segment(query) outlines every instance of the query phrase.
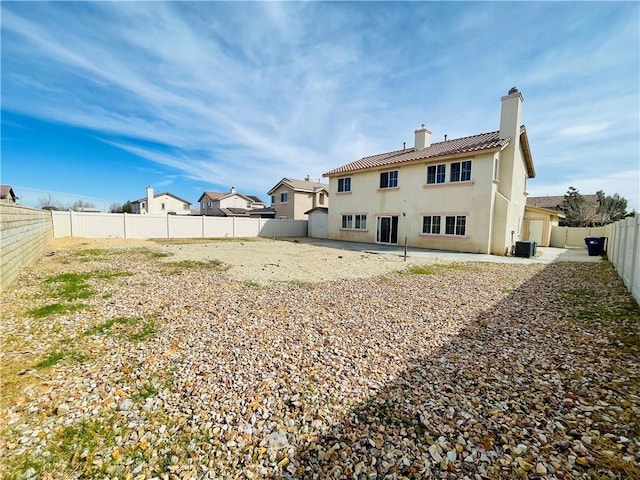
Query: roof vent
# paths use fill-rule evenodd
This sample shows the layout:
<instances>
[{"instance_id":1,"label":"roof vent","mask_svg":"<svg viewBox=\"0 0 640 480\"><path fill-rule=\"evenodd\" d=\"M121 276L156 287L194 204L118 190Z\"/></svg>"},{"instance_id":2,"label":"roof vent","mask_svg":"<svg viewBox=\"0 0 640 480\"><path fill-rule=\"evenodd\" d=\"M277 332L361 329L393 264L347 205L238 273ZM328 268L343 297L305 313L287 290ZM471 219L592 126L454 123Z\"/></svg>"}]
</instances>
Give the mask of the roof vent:
<instances>
[{"instance_id":1,"label":"roof vent","mask_svg":"<svg viewBox=\"0 0 640 480\"><path fill-rule=\"evenodd\" d=\"M509 91L508 93L509 95L514 94L519 92L517 88L516 87L512 87Z\"/></svg>"}]
</instances>

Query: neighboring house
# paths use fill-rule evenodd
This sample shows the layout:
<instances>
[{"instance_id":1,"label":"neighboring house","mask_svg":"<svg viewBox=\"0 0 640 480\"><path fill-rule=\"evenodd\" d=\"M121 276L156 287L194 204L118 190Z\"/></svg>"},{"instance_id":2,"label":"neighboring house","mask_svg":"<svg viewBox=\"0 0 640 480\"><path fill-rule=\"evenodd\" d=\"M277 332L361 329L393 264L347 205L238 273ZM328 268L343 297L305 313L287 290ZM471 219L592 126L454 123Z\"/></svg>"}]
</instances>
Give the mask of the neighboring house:
<instances>
[{"instance_id":1,"label":"neighboring house","mask_svg":"<svg viewBox=\"0 0 640 480\"><path fill-rule=\"evenodd\" d=\"M137 214L167 214L190 215L191 211L190 209L191 203L179 197L167 192L154 194L152 186L147 186L147 196L132 202L132 213Z\"/></svg>"},{"instance_id":2,"label":"neighboring house","mask_svg":"<svg viewBox=\"0 0 640 480\"><path fill-rule=\"evenodd\" d=\"M329 193L327 184L315 182L308 176L303 180L284 178L277 183L268 193L271 197L271 206L276 212L275 217L278 218L308 220L306 212L311 209L318 207L328 208L329 204Z\"/></svg>"},{"instance_id":3,"label":"neighboring house","mask_svg":"<svg viewBox=\"0 0 640 480\"><path fill-rule=\"evenodd\" d=\"M0 185L0 202L7 203L16 203L18 198L15 194L11 186L9 185Z\"/></svg>"},{"instance_id":4,"label":"neighboring house","mask_svg":"<svg viewBox=\"0 0 640 480\"><path fill-rule=\"evenodd\" d=\"M265 204L259 197L248 195L244 195L236 191L235 187L231 187L230 192L221 192L207 191L202 194L198 200L200 207L200 214L208 216L242 216L247 217L256 212L265 210Z\"/></svg>"},{"instance_id":5,"label":"neighboring house","mask_svg":"<svg viewBox=\"0 0 640 480\"><path fill-rule=\"evenodd\" d=\"M432 143L430 131L423 127L415 131L415 147L365 157L327 172L331 202L328 220L328 238L350 241L389 244L404 244L406 238L409 246L445 250L506 255L520 237L527 194L526 189L527 179L536 176L526 130L520 122L524 96L514 87L501 100L500 130L467 137Z\"/></svg>"},{"instance_id":6,"label":"neighboring house","mask_svg":"<svg viewBox=\"0 0 640 480\"><path fill-rule=\"evenodd\" d=\"M541 196L539 197L527 197L527 206L541 208L563 213L562 206L565 196ZM598 210L598 200L596 194L589 194L585 195L581 195L584 200L584 215L586 219L593 221L596 219ZM560 218L564 218L564 214L563 216Z\"/></svg>"},{"instance_id":7,"label":"neighboring house","mask_svg":"<svg viewBox=\"0 0 640 480\"><path fill-rule=\"evenodd\" d=\"M556 210L527 205L525 207L523 227L522 230L522 240L529 241L536 241L538 246L546 247L550 246L552 227L559 225L560 219L565 218L564 214Z\"/></svg>"}]
</instances>

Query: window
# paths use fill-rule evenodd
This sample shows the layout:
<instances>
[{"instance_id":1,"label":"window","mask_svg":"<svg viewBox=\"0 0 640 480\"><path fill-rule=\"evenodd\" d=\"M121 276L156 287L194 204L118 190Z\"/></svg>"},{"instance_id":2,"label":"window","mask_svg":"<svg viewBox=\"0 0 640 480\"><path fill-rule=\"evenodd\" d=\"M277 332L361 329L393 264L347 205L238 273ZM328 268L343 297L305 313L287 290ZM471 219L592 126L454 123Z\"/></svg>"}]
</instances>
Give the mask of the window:
<instances>
[{"instance_id":1,"label":"window","mask_svg":"<svg viewBox=\"0 0 640 480\"><path fill-rule=\"evenodd\" d=\"M165 203L161 203L161 209L164 210L165 210Z\"/></svg>"},{"instance_id":2,"label":"window","mask_svg":"<svg viewBox=\"0 0 640 480\"><path fill-rule=\"evenodd\" d=\"M445 178L446 164L440 164L438 165L434 165L428 166L427 173L427 184L436 184L445 183Z\"/></svg>"},{"instance_id":3,"label":"window","mask_svg":"<svg viewBox=\"0 0 640 480\"><path fill-rule=\"evenodd\" d=\"M496 158L494 160L494 167L493 176L493 180L498 181L499 179L499 160L500 159Z\"/></svg>"},{"instance_id":4,"label":"window","mask_svg":"<svg viewBox=\"0 0 640 480\"><path fill-rule=\"evenodd\" d=\"M427 234L440 234L441 216L423 216L423 224L422 233Z\"/></svg>"},{"instance_id":5,"label":"window","mask_svg":"<svg viewBox=\"0 0 640 480\"><path fill-rule=\"evenodd\" d=\"M450 235L464 236L466 233L466 216L446 216L445 225L445 234Z\"/></svg>"},{"instance_id":6,"label":"window","mask_svg":"<svg viewBox=\"0 0 640 480\"><path fill-rule=\"evenodd\" d=\"M325 196L322 192L319 196L319 203L320 205L324 205L325 197Z\"/></svg>"},{"instance_id":7,"label":"window","mask_svg":"<svg viewBox=\"0 0 640 480\"><path fill-rule=\"evenodd\" d=\"M393 188L397 187L398 183L398 170L386 172L381 172L380 177L380 188Z\"/></svg>"},{"instance_id":8,"label":"window","mask_svg":"<svg viewBox=\"0 0 640 480\"><path fill-rule=\"evenodd\" d=\"M189 208L190 207L186 204L183 204L183 210L188 210Z\"/></svg>"},{"instance_id":9,"label":"window","mask_svg":"<svg viewBox=\"0 0 640 480\"><path fill-rule=\"evenodd\" d=\"M454 162L450 164L450 182L471 181L471 161L463 161L461 162Z\"/></svg>"},{"instance_id":10,"label":"window","mask_svg":"<svg viewBox=\"0 0 640 480\"><path fill-rule=\"evenodd\" d=\"M274 205L275 203L275 195L271 195L271 205Z\"/></svg>"},{"instance_id":11,"label":"window","mask_svg":"<svg viewBox=\"0 0 640 480\"><path fill-rule=\"evenodd\" d=\"M282 192L280 196L280 202L283 203L288 203L288 192Z\"/></svg>"},{"instance_id":12,"label":"window","mask_svg":"<svg viewBox=\"0 0 640 480\"><path fill-rule=\"evenodd\" d=\"M462 162L461 181L470 181L471 179L471 162L470 160L468 161L464 161Z\"/></svg>"},{"instance_id":13,"label":"window","mask_svg":"<svg viewBox=\"0 0 640 480\"><path fill-rule=\"evenodd\" d=\"M339 178L338 181L338 192L350 192L351 190L351 179L350 177L347 177L343 178Z\"/></svg>"},{"instance_id":14,"label":"window","mask_svg":"<svg viewBox=\"0 0 640 480\"><path fill-rule=\"evenodd\" d=\"M347 215L342 215L341 229L347 229L366 230L367 226L367 215L363 214L358 214L354 215L351 214Z\"/></svg>"}]
</instances>

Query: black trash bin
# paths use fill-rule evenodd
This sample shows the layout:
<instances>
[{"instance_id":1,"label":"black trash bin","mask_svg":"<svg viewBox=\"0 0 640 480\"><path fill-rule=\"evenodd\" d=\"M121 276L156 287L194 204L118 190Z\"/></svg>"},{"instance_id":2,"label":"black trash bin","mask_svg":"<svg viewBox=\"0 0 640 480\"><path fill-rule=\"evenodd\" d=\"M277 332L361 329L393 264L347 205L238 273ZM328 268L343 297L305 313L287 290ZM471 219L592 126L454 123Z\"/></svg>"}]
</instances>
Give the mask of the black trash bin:
<instances>
[{"instance_id":1,"label":"black trash bin","mask_svg":"<svg viewBox=\"0 0 640 480\"><path fill-rule=\"evenodd\" d=\"M515 241L515 256L527 258L531 257L535 255L535 248L536 242L524 241Z\"/></svg>"},{"instance_id":2,"label":"black trash bin","mask_svg":"<svg viewBox=\"0 0 640 480\"><path fill-rule=\"evenodd\" d=\"M585 242L587 246L589 256L597 256L602 255L605 237L586 237Z\"/></svg>"}]
</instances>

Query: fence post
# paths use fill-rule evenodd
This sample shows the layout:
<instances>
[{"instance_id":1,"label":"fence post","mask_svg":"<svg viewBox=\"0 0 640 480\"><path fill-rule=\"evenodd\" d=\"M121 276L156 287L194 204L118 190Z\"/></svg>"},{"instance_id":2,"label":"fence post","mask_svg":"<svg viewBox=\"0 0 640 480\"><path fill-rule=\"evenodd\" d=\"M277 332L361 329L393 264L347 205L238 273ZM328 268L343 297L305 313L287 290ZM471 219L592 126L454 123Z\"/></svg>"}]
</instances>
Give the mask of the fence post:
<instances>
[{"instance_id":1,"label":"fence post","mask_svg":"<svg viewBox=\"0 0 640 480\"><path fill-rule=\"evenodd\" d=\"M127 239L127 219L126 217L127 213L125 212L122 213L123 217L123 238Z\"/></svg>"}]
</instances>

